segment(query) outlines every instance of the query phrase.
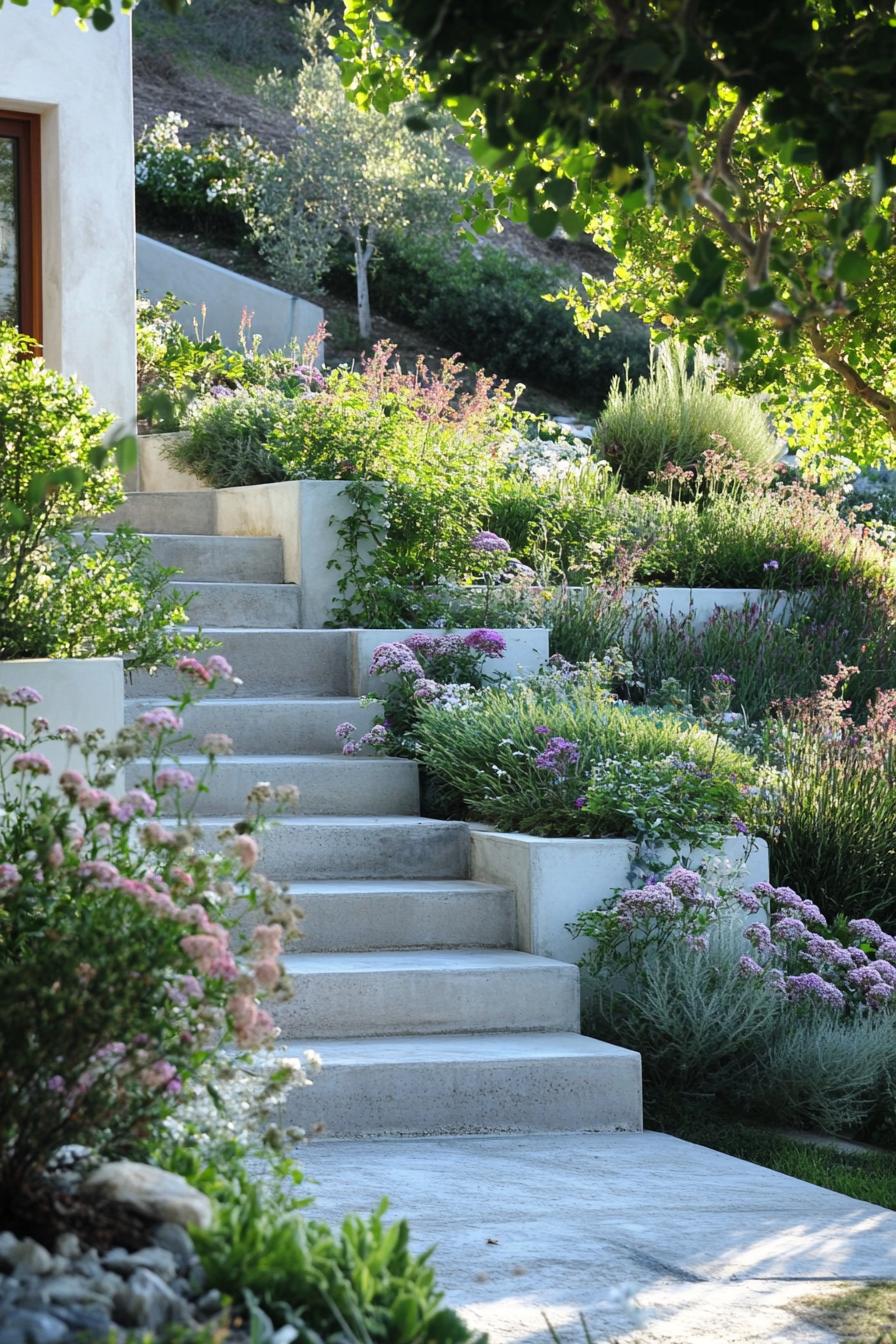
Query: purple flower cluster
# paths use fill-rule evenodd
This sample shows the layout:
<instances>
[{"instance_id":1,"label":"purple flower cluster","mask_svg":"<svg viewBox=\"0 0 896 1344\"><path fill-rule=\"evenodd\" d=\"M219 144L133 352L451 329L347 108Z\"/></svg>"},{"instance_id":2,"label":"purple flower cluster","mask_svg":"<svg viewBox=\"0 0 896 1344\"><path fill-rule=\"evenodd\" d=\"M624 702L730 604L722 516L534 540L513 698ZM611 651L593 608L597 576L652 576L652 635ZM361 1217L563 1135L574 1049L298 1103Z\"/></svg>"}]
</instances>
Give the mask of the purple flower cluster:
<instances>
[{"instance_id":1,"label":"purple flower cluster","mask_svg":"<svg viewBox=\"0 0 896 1344\"><path fill-rule=\"evenodd\" d=\"M813 999L839 1010L843 1010L846 1000L841 990L814 971L785 977L784 984L788 998L794 1003Z\"/></svg>"},{"instance_id":2,"label":"purple flower cluster","mask_svg":"<svg viewBox=\"0 0 896 1344\"><path fill-rule=\"evenodd\" d=\"M463 639L463 643L466 647L491 658L503 655L506 650L506 640L500 632L489 628L479 628L469 632Z\"/></svg>"},{"instance_id":3,"label":"purple flower cluster","mask_svg":"<svg viewBox=\"0 0 896 1344\"><path fill-rule=\"evenodd\" d=\"M419 676L423 676L423 668L407 642L389 642L377 646L374 650L369 669L370 675L379 675L390 672L410 672Z\"/></svg>"},{"instance_id":4,"label":"purple flower cluster","mask_svg":"<svg viewBox=\"0 0 896 1344\"><path fill-rule=\"evenodd\" d=\"M483 530L474 535L470 542L471 550L481 553L500 553L509 554L511 550L510 545L507 540L488 530Z\"/></svg>"},{"instance_id":5,"label":"purple flower cluster","mask_svg":"<svg viewBox=\"0 0 896 1344\"><path fill-rule=\"evenodd\" d=\"M546 748L536 755L535 762L536 767L549 773L560 779L566 778L571 769L580 761L580 750L577 744L559 736L549 738Z\"/></svg>"},{"instance_id":6,"label":"purple flower cluster","mask_svg":"<svg viewBox=\"0 0 896 1344\"><path fill-rule=\"evenodd\" d=\"M666 918L680 914L682 910L682 901L665 882L657 881L640 888L624 890L618 897L615 904L615 910L620 926L625 929L632 929L641 918L648 917Z\"/></svg>"}]
</instances>

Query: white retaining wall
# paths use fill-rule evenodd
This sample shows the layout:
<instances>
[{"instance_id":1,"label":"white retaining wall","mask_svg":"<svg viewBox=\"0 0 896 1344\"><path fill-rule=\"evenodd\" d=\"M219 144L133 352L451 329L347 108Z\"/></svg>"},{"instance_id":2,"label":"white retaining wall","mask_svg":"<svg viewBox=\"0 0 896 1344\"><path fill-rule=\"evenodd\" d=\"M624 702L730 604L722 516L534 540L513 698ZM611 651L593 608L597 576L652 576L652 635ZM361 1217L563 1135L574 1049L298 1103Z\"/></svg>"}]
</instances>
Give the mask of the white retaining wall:
<instances>
[{"instance_id":1,"label":"white retaining wall","mask_svg":"<svg viewBox=\"0 0 896 1344\"><path fill-rule=\"evenodd\" d=\"M177 319L190 336L194 334L194 320L203 335L218 331L227 346L238 347L244 311L251 319L250 336L260 336L263 351L288 346L293 339L302 345L324 320L324 310L317 305L142 235L137 234L137 288L152 300L159 300L169 292L185 302Z\"/></svg>"}]
</instances>

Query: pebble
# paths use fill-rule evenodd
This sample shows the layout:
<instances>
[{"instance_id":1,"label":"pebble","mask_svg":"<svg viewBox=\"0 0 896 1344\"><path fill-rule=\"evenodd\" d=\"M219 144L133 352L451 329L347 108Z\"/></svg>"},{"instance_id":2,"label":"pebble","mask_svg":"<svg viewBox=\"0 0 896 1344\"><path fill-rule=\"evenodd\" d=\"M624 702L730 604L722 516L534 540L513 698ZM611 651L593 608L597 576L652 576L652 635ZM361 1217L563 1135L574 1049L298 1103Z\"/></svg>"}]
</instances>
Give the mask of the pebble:
<instances>
[{"instance_id":1,"label":"pebble","mask_svg":"<svg viewBox=\"0 0 896 1344\"><path fill-rule=\"evenodd\" d=\"M62 1344L69 1334L68 1324L45 1312L20 1310L16 1310L6 1315L0 1330L0 1344Z\"/></svg>"},{"instance_id":2,"label":"pebble","mask_svg":"<svg viewBox=\"0 0 896 1344\"><path fill-rule=\"evenodd\" d=\"M179 1224L168 1221L155 1226L149 1244L135 1251L116 1246L102 1254L84 1244L74 1232L63 1232L56 1238L53 1254L32 1238L19 1239L9 1231L0 1232L0 1344L70 1344L79 1339L103 1340L104 1344L124 1344L133 1327L153 1335L172 1326L199 1328L223 1310L220 1292L207 1289L207 1279L188 1233Z\"/></svg>"},{"instance_id":3,"label":"pebble","mask_svg":"<svg viewBox=\"0 0 896 1344\"><path fill-rule=\"evenodd\" d=\"M190 1324L191 1316L188 1304L169 1287L158 1275L147 1269L137 1269L116 1295L114 1303L114 1316L120 1324L139 1326L154 1332L169 1324Z\"/></svg>"},{"instance_id":4,"label":"pebble","mask_svg":"<svg viewBox=\"0 0 896 1344\"><path fill-rule=\"evenodd\" d=\"M20 1242L9 1254L12 1261L16 1276L20 1278L29 1275L44 1275L50 1273L54 1266L54 1258L48 1250L32 1239L28 1238Z\"/></svg>"},{"instance_id":5,"label":"pebble","mask_svg":"<svg viewBox=\"0 0 896 1344\"><path fill-rule=\"evenodd\" d=\"M153 1244L169 1251L174 1258L179 1268L186 1268L195 1258L195 1254L192 1241L186 1229L177 1223L163 1222L155 1230L152 1235Z\"/></svg>"}]
</instances>

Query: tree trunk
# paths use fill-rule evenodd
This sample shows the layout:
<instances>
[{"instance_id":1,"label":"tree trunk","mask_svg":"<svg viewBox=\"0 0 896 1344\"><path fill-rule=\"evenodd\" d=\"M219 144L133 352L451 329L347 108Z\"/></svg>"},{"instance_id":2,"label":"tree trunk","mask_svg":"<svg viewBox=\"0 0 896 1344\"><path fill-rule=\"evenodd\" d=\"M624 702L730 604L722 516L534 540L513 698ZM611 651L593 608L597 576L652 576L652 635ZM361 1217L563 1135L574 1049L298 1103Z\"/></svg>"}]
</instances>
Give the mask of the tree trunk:
<instances>
[{"instance_id":1,"label":"tree trunk","mask_svg":"<svg viewBox=\"0 0 896 1344\"><path fill-rule=\"evenodd\" d=\"M362 340L368 340L372 333L369 290L368 265L373 254L376 235L376 227L370 224L366 230L366 236L362 237L361 232L356 233L354 239L354 250L356 266L357 306L359 333Z\"/></svg>"},{"instance_id":2,"label":"tree trunk","mask_svg":"<svg viewBox=\"0 0 896 1344\"><path fill-rule=\"evenodd\" d=\"M856 370L848 362L841 352L826 344L823 331L816 322L806 323L806 331L811 347L817 358L839 376L849 393L861 400L883 418L891 434L896 435L896 400L875 388Z\"/></svg>"}]
</instances>

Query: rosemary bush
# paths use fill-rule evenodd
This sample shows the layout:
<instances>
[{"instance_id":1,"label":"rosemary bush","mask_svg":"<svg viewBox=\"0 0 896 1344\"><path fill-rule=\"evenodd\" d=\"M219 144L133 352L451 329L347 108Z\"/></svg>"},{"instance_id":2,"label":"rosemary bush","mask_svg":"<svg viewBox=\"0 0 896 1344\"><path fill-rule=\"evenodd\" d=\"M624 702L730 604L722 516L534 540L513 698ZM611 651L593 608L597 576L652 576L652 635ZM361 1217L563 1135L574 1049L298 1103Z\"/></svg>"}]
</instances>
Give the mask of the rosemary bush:
<instances>
[{"instance_id":1,"label":"rosemary bush","mask_svg":"<svg viewBox=\"0 0 896 1344\"><path fill-rule=\"evenodd\" d=\"M717 375L709 355L701 347L692 352L682 343L670 340L654 347L649 376L636 383L615 378L596 428L596 443L629 489L643 488L669 464L684 470L698 469L704 452L715 444L735 461L751 467L767 467L779 454L765 414L758 400L717 390Z\"/></svg>"}]
</instances>

